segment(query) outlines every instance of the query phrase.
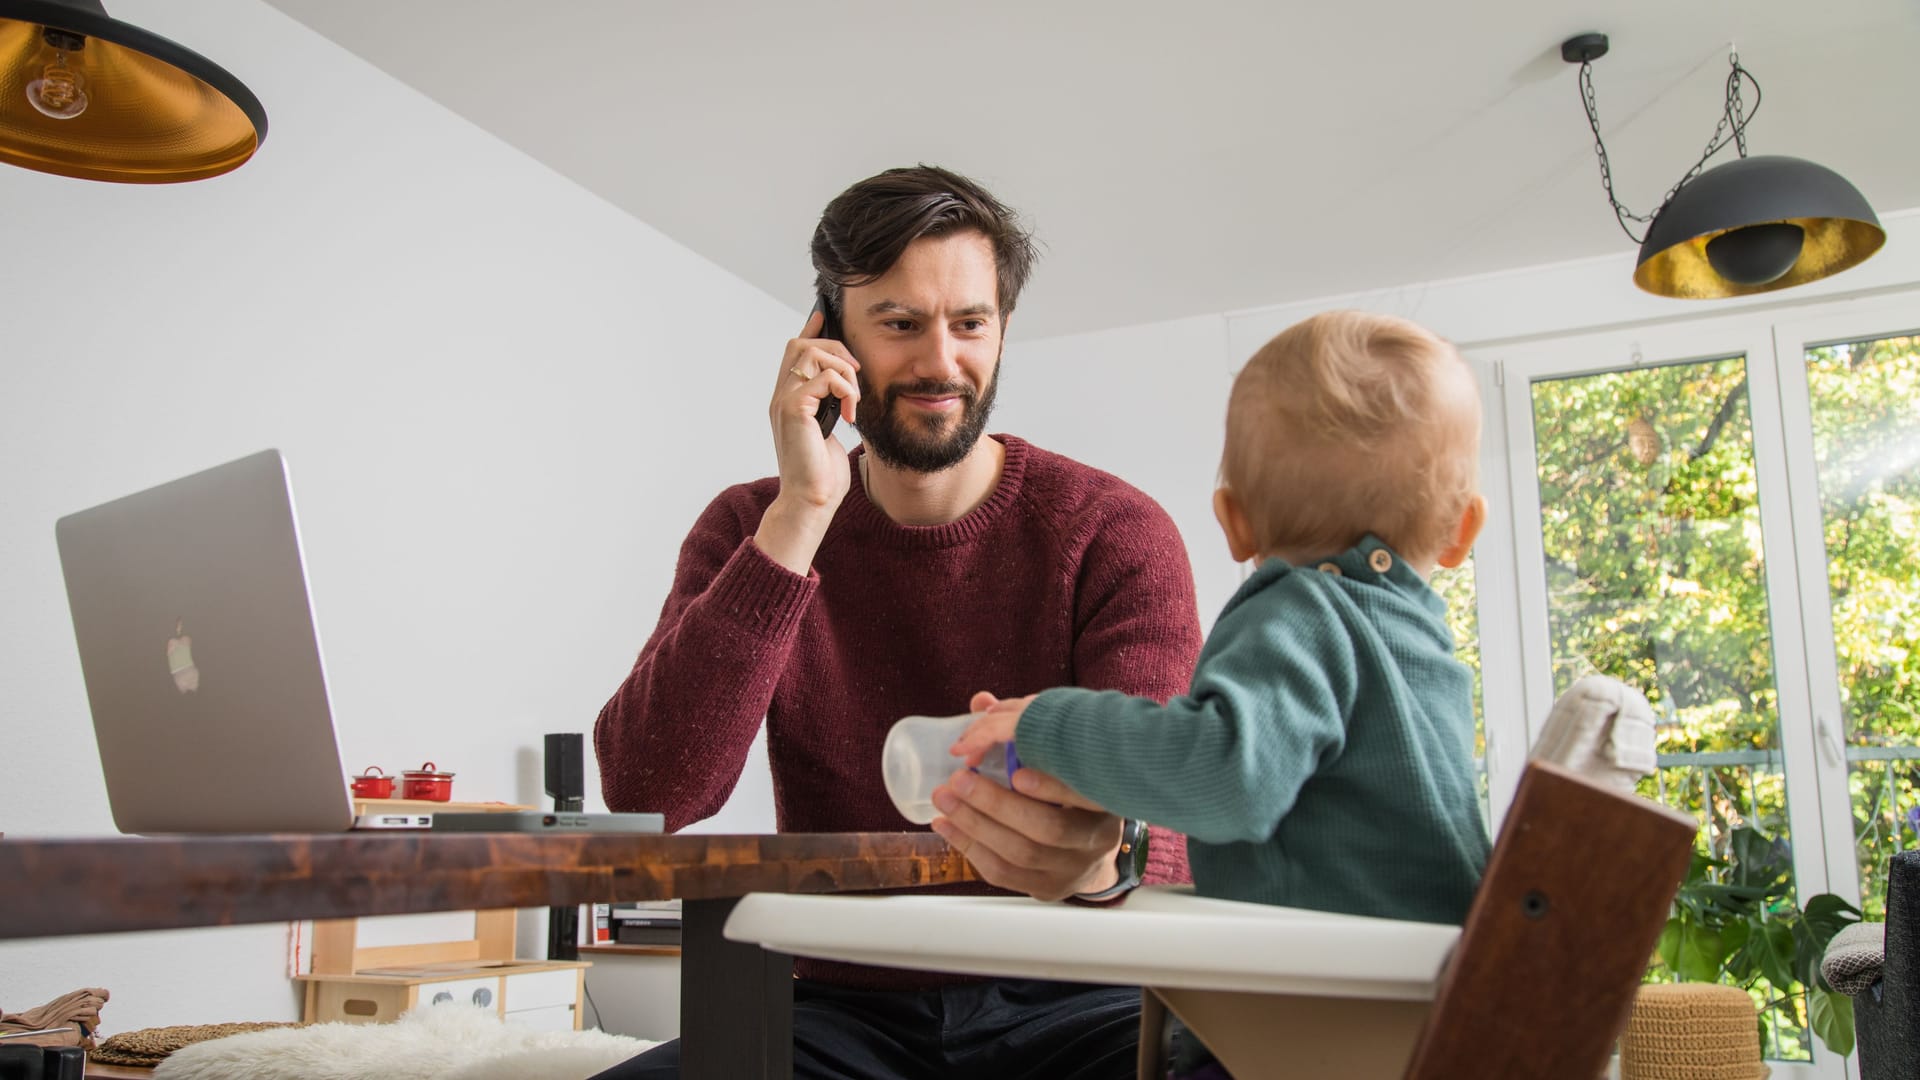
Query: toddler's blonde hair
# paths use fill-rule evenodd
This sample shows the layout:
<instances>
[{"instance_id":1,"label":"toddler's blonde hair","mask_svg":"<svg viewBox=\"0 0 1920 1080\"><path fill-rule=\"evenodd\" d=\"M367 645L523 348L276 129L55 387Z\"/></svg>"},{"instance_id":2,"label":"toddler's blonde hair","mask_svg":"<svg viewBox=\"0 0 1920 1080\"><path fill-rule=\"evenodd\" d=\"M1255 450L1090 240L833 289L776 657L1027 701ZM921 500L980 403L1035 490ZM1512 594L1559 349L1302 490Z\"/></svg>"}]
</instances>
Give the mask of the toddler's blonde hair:
<instances>
[{"instance_id":1,"label":"toddler's blonde hair","mask_svg":"<svg viewBox=\"0 0 1920 1080\"><path fill-rule=\"evenodd\" d=\"M1256 547L1263 554L1283 551L1302 556L1338 553L1372 532L1407 559L1428 560L1445 552L1476 489L1481 406L1470 369L1451 343L1405 319L1353 311L1333 311L1311 317L1285 330L1258 351L1236 377L1229 403L1221 477L1248 517Z\"/></svg>"}]
</instances>

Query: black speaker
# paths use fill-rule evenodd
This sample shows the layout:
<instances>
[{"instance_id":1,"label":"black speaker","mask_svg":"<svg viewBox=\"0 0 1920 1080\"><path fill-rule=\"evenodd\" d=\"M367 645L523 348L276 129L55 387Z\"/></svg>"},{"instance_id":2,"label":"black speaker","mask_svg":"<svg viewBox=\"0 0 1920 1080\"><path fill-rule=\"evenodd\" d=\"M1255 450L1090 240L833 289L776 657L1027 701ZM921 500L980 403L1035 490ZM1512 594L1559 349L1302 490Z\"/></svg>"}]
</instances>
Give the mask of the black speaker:
<instances>
[{"instance_id":1,"label":"black speaker","mask_svg":"<svg viewBox=\"0 0 1920 1080\"><path fill-rule=\"evenodd\" d=\"M544 752L545 790L554 800L554 810L579 812L584 809L584 767L582 734L576 733L546 733ZM579 907L575 906L549 908L548 960L578 960Z\"/></svg>"},{"instance_id":2,"label":"black speaker","mask_svg":"<svg viewBox=\"0 0 1920 1080\"><path fill-rule=\"evenodd\" d=\"M85 1064L85 1053L77 1046L46 1048L35 1046L7 1046L0 1043L0 1080L84 1080Z\"/></svg>"},{"instance_id":3,"label":"black speaker","mask_svg":"<svg viewBox=\"0 0 1920 1080\"><path fill-rule=\"evenodd\" d=\"M85 1066L85 1054L78 1046L46 1049L43 1063L45 1080L84 1080Z\"/></svg>"},{"instance_id":4,"label":"black speaker","mask_svg":"<svg viewBox=\"0 0 1920 1080\"><path fill-rule=\"evenodd\" d=\"M545 792L555 800L554 809L560 811L580 811L584 809L584 784L583 735L577 733L550 733L545 736Z\"/></svg>"},{"instance_id":5,"label":"black speaker","mask_svg":"<svg viewBox=\"0 0 1920 1080\"><path fill-rule=\"evenodd\" d=\"M0 1080L43 1080L45 1075L42 1048L35 1046L8 1046L0 1043Z\"/></svg>"}]
</instances>

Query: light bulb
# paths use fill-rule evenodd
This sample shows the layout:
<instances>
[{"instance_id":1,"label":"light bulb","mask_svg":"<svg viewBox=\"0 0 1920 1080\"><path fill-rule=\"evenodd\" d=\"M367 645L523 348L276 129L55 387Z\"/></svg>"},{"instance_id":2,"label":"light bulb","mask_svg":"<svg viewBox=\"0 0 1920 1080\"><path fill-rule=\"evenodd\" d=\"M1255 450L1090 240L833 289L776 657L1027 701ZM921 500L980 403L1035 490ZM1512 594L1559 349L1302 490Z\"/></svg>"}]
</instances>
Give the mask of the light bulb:
<instances>
[{"instance_id":1,"label":"light bulb","mask_svg":"<svg viewBox=\"0 0 1920 1080\"><path fill-rule=\"evenodd\" d=\"M54 59L44 67L41 77L28 82L26 89L27 98L36 110L49 117L57 119L71 119L79 116L86 110L89 100L84 88L84 76L68 66L64 52L56 52Z\"/></svg>"},{"instance_id":2,"label":"light bulb","mask_svg":"<svg viewBox=\"0 0 1920 1080\"><path fill-rule=\"evenodd\" d=\"M1804 240L1803 227L1791 222L1769 222L1733 229L1708 240L1704 250L1710 266L1723 278L1738 285L1755 286L1767 284L1779 279L1794 267L1800 257Z\"/></svg>"}]
</instances>

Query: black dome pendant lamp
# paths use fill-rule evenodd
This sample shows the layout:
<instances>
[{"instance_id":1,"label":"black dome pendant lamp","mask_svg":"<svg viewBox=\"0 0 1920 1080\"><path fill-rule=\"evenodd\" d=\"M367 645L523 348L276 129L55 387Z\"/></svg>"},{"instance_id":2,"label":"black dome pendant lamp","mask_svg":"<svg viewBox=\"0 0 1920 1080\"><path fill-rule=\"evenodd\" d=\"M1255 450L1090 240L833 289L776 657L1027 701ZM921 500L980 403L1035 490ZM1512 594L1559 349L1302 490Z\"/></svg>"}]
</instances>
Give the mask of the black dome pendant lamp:
<instances>
[{"instance_id":1,"label":"black dome pendant lamp","mask_svg":"<svg viewBox=\"0 0 1920 1080\"><path fill-rule=\"evenodd\" d=\"M203 56L159 36L108 16L100 0L0 0L0 162L69 177L127 183L169 183L204 179L236 169L253 155L268 128L265 112L257 97L236 77Z\"/></svg>"},{"instance_id":2,"label":"black dome pendant lamp","mask_svg":"<svg viewBox=\"0 0 1920 1080\"><path fill-rule=\"evenodd\" d=\"M1882 247L1886 237L1870 205L1852 184L1824 166L1790 156L1747 156L1745 129L1760 104L1759 84L1731 53L1723 115L1699 162L1675 185L1652 215L1634 215L1614 197L1607 154L1599 133L1590 64L1608 52L1608 38L1591 32L1562 43L1563 60L1580 65L1580 91L1593 134L1604 188L1623 231L1641 247L1633 281L1643 290L1658 295L1688 299L1725 298L1783 289L1828 277L1864 261ZM1730 142L1737 147L1738 159L1706 170L1706 161ZM1636 236L1628 221L1647 223L1645 236ZM1745 107L1743 84L1754 91L1752 110Z\"/></svg>"}]
</instances>

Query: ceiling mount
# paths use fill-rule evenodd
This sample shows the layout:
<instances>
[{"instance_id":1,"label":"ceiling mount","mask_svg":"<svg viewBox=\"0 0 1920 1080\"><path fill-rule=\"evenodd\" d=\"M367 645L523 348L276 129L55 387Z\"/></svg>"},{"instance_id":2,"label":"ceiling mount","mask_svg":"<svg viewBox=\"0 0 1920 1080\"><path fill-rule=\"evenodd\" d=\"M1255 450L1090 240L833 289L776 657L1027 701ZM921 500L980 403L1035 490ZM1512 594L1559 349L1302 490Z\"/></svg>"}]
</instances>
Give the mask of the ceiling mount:
<instances>
[{"instance_id":1,"label":"ceiling mount","mask_svg":"<svg viewBox=\"0 0 1920 1080\"><path fill-rule=\"evenodd\" d=\"M1587 63L1605 56L1609 49L1609 40L1607 35L1600 33L1583 33L1570 38L1561 44L1561 53L1563 60L1569 63Z\"/></svg>"}]
</instances>

